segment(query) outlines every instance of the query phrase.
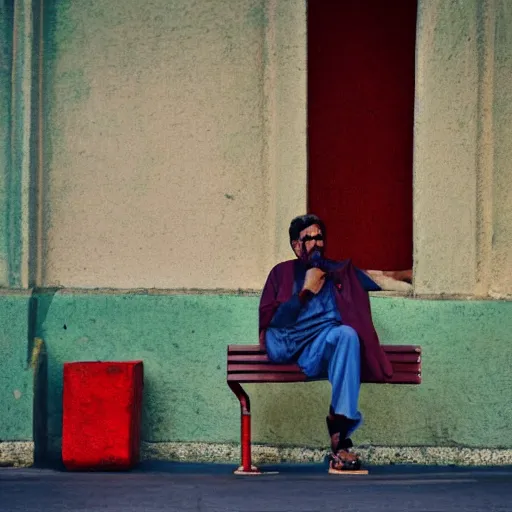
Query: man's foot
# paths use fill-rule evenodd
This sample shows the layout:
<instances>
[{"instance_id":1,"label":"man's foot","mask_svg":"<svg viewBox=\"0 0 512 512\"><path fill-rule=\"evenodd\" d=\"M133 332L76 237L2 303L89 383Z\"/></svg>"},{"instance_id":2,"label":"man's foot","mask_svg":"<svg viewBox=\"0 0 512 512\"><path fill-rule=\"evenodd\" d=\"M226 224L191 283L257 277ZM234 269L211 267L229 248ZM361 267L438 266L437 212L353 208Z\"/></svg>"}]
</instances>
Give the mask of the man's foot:
<instances>
[{"instance_id":1,"label":"man's foot","mask_svg":"<svg viewBox=\"0 0 512 512\"><path fill-rule=\"evenodd\" d=\"M331 453L329 457L329 474L337 474L343 472L361 470L361 461L357 454L348 451L348 450L343 449L336 452Z\"/></svg>"},{"instance_id":2,"label":"man's foot","mask_svg":"<svg viewBox=\"0 0 512 512\"><path fill-rule=\"evenodd\" d=\"M341 450L347 450L353 447L351 439L346 437L346 436L355 420L351 420L341 415L335 415L331 406L329 416L326 417L326 421L329 434L331 441L331 449L334 454Z\"/></svg>"},{"instance_id":3,"label":"man's foot","mask_svg":"<svg viewBox=\"0 0 512 512\"><path fill-rule=\"evenodd\" d=\"M336 474L349 471L359 471L361 467L361 461L357 454L350 451L353 445L351 439L346 437L355 421L340 415L336 415L331 405L329 414L326 418L326 422L331 440L331 453L329 457L329 474Z\"/></svg>"}]
</instances>

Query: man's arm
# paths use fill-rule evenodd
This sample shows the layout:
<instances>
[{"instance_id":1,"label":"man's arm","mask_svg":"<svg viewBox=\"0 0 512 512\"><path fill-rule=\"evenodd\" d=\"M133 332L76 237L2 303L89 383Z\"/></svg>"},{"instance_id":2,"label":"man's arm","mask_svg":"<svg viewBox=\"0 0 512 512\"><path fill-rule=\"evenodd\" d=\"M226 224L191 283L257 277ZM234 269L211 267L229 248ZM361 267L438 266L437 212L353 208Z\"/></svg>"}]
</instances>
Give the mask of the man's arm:
<instances>
[{"instance_id":1,"label":"man's arm","mask_svg":"<svg viewBox=\"0 0 512 512\"><path fill-rule=\"evenodd\" d=\"M396 280L399 281L408 282L406 283L412 284L413 271L414 270L410 269L409 270L395 271L385 271L382 273L386 276Z\"/></svg>"},{"instance_id":2,"label":"man's arm","mask_svg":"<svg viewBox=\"0 0 512 512\"><path fill-rule=\"evenodd\" d=\"M276 269L274 268L270 273L265 283L260 300L259 309L259 330L260 332L268 328L276 311L279 306L279 302L277 301L278 287L278 283L276 275Z\"/></svg>"},{"instance_id":3,"label":"man's arm","mask_svg":"<svg viewBox=\"0 0 512 512\"><path fill-rule=\"evenodd\" d=\"M382 291L382 288L376 279L374 279L373 275L370 275L368 271L364 271L356 267L355 269L357 277L360 283L364 290L368 292L373 291Z\"/></svg>"},{"instance_id":4,"label":"man's arm","mask_svg":"<svg viewBox=\"0 0 512 512\"><path fill-rule=\"evenodd\" d=\"M411 270L399 271L384 271L368 270L364 271L383 291L408 291L412 290L412 268Z\"/></svg>"},{"instance_id":5,"label":"man's arm","mask_svg":"<svg viewBox=\"0 0 512 512\"><path fill-rule=\"evenodd\" d=\"M314 295L312 291L307 289L303 289L298 293L293 294L289 300L279 305L270 323L270 327L283 328L293 326L296 322L302 308Z\"/></svg>"},{"instance_id":6,"label":"man's arm","mask_svg":"<svg viewBox=\"0 0 512 512\"><path fill-rule=\"evenodd\" d=\"M311 298L321 290L325 281L325 273L319 269L314 268L307 271L304 285L301 291L292 295L288 301L281 303L277 302L278 284L275 275L271 272L265 285L260 302L260 331L269 327L275 327L279 328L290 327L296 322L302 308Z\"/></svg>"}]
</instances>

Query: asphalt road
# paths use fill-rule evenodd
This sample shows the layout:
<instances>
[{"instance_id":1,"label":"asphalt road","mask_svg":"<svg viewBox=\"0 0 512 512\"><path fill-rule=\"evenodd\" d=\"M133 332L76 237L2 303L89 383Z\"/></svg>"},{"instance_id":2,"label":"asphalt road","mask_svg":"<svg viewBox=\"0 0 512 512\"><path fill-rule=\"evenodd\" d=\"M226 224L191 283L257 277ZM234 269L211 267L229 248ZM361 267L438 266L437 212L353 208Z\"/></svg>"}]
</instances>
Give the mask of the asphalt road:
<instances>
[{"instance_id":1,"label":"asphalt road","mask_svg":"<svg viewBox=\"0 0 512 512\"><path fill-rule=\"evenodd\" d=\"M321 465L291 466L278 466L280 474L254 477L238 477L231 474L232 466L210 465L163 464L147 466L128 473L72 473L43 469L0 469L0 512L21 511L106 511L110 512L153 511L271 512L388 511L396 512L407 511L437 512L452 511L512 511L512 468L469 469L405 467L370 468L369 476L330 476Z\"/></svg>"}]
</instances>

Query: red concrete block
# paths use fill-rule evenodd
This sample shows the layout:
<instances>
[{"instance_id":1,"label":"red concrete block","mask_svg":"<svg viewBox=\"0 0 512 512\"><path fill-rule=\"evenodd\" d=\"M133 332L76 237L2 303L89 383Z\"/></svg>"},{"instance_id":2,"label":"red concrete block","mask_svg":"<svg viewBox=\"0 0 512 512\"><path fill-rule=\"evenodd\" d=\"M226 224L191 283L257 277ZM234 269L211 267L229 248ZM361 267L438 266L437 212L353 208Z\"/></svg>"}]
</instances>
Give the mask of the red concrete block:
<instances>
[{"instance_id":1,"label":"red concrete block","mask_svg":"<svg viewBox=\"0 0 512 512\"><path fill-rule=\"evenodd\" d=\"M140 430L143 384L143 361L130 362L77 362L64 364L62 459L67 470L128 470L138 463L140 451Z\"/></svg>"}]
</instances>

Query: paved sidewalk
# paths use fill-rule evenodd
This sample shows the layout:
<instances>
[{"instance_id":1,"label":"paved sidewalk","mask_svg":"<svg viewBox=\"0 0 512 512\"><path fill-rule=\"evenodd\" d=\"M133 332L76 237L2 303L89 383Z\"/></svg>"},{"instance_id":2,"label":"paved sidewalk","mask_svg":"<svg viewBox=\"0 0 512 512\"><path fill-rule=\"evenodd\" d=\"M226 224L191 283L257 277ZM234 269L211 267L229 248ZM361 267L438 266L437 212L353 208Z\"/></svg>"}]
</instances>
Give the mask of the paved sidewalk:
<instances>
[{"instance_id":1,"label":"paved sidewalk","mask_svg":"<svg viewBox=\"0 0 512 512\"><path fill-rule=\"evenodd\" d=\"M512 468L433 468L396 466L370 468L369 476L329 476L324 465L284 465L267 469L278 469L280 474L255 477L236 477L231 474L232 465L150 464L128 473L68 473L59 471L32 469L0 469L0 508L1 512L22 511L107 511L111 512L152 511L272 512L387 511L393 512L410 511L436 512L455 511L512 511Z\"/></svg>"}]
</instances>

